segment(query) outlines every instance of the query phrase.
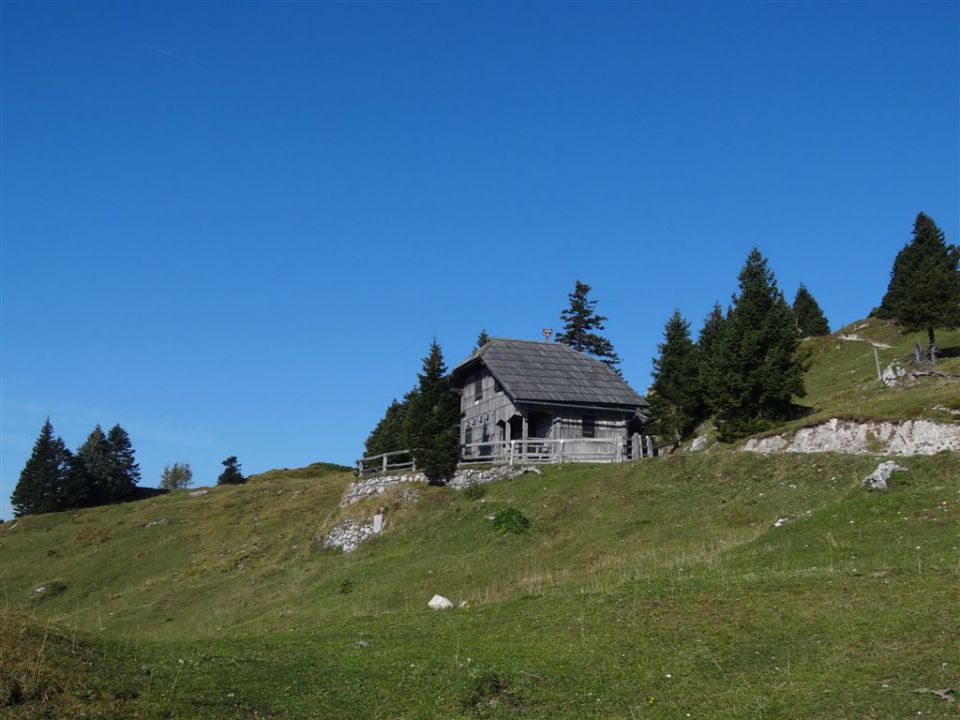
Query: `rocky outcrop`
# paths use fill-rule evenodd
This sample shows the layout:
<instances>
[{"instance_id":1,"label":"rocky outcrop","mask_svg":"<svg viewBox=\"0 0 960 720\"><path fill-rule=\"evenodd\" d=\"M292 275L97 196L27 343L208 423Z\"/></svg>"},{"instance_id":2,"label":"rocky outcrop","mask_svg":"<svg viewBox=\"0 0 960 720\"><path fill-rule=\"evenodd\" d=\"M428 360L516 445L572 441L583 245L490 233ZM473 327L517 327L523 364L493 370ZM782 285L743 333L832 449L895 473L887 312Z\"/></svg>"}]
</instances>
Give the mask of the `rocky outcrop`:
<instances>
[{"instance_id":1,"label":"rocky outcrop","mask_svg":"<svg viewBox=\"0 0 960 720\"><path fill-rule=\"evenodd\" d=\"M345 552L351 552L371 537L382 532L386 522L384 514L386 508L382 508L370 521L353 518L344 519L330 531L322 541L325 548L338 548ZM345 508L365 498L383 495L390 488L412 484L425 484L427 479L423 472L370 477L349 484L341 500L341 508ZM534 466L515 467L511 466L497 466L492 468L482 469L465 468L458 470L447 484L451 488L461 490L471 485L488 483L498 480L509 480L528 473L541 475L542 471ZM399 495L399 504L408 505L418 501L418 491L413 488L402 488Z\"/></svg>"},{"instance_id":2,"label":"rocky outcrop","mask_svg":"<svg viewBox=\"0 0 960 720\"><path fill-rule=\"evenodd\" d=\"M339 549L346 553L353 551L362 543L374 535L374 525L372 521L368 523L352 519L346 519L334 528L323 541L324 548Z\"/></svg>"},{"instance_id":3,"label":"rocky outcrop","mask_svg":"<svg viewBox=\"0 0 960 720\"><path fill-rule=\"evenodd\" d=\"M428 478L422 473L401 474L377 476L360 480L349 484L341 501L341 507L346 507L364 498L382 495L389 488L409 483L425 484ZM509 480L525 474L542 474L541 470L534 466L519 467L504 465L485 469L463 468L457 470L452 478L447 482L447 486L459 490L474 484L483 484L500 480Z\"/></svg>"},{"instance_id":4,"label":"rocky outcrop","mask_svg":"<svg viewBox=\"0 0 960 720\"><path fill-rule=\"evenodd\" d=\"M887 461L880 464L875 471L863 479L862 484L872 490L885 491L888 489L888 482L893 473L897 471L905 471L906 469L892 461Z\"/></svg>"},{"instance_id":5,"label":"rocky outcrop","mask_svg":"<svg viewBox=\"0 0 960 720\"><path fill-rule=\"evenodd\" d=\"M791 438L784 434L749 440L742 449L746 451L766 454L780 452L805 453L823 453L828 452L867 455L871 454L904 456L921 455L931 455L945 451L960 452L960 424L940 423L927 420L912 420L900 422L873 422L861 423L834 418L823 424L798 430Z\"/></svg>"}]
</instances>

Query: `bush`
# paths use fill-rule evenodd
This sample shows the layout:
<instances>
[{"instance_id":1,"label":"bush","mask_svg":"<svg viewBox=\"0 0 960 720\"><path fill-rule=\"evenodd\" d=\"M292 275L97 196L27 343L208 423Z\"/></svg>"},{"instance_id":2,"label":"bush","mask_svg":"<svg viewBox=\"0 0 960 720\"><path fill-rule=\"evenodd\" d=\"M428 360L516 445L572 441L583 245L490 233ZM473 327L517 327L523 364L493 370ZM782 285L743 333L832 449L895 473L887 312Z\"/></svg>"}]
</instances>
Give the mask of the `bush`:
<instances>
[{"instance_id":1,"label":"bush","mask_svg":"<svg viewBox=\"0 0 960 720\"><path fill-rule=\"evenodd\" d=\"M472 501L483 498L486 494L486 488L484 485L475 483L466 486L463 490L462 493L465 498Z\"/></svg>"},{"instance_id":2,"label":"bush","mask_svg":"<svg viewBox=\"0 0 960 720\"><path fill-rule=\"evenodd\" d=\"M511 507L497 512L492 522L493 528L501 532L509 532L517 534L522 533L530 527L530 521L517 509Z\"/></svg>"}]
</instances>

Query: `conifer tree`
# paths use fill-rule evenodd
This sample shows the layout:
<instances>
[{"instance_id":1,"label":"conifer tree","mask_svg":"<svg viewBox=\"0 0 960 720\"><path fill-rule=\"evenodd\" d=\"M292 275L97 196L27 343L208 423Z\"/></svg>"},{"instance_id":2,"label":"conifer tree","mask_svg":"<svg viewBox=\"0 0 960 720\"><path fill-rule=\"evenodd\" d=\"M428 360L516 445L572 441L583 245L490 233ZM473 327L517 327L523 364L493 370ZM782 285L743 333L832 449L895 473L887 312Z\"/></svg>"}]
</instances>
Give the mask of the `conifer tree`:
<instances>
[{"instance_id":1,"label":"conifer tree","mask_svg":"<svg viewBox=\"0 0 960 720\"><path fill-rule=\"evenodd\" d=\"M806 361L797 354L799 342L795 319L761 253L754 248L739 275L740 293L733 297L733 304L724 323L718 350L711 359L711 381L708 388L710 406L717 412L721 434L728 439L759 431L769 426L772 421L787 419L794 412L793 397L805 395L803 375Z\"/></svg>"},{"instance_id":2,"label":"conifer tree","mask_svg":"<svg viewBox=\"0 0 960 720\"><path fill-rule=\"evenodd\" d=\"M611 342L599 334L592 331L605 329L604 322L608 319L596 313L597 300L588 299L592 287L577 279L574 291L568 295L570 306L561 312L561 318L564 330L556 335L555 341L568 345L574 349L597 358L619 373L616 367L620 362Z\"/></svg>"},{"instance_id":3,"label":"conifer tree","mask_svg":"<svg viewBox=\"0 0 960 720\"><path fill-rule=\"evenodd\" d=\"M482 329L477 338L475 350L480 348L484 345L489 342L490 338L485 328Z\"/></svg>"},{"instance_id":4,"label":"conifer tree","mask_svg":"<svg viewBox=\"0 0 960 720\"><path fill-rule=\"evenodd\" d=\"M435 338L431 343L429 353L423 360L422 372L418 374L419 385L405 416L405 435L415 455L417 467L423 471L432 484L441 484L454 473L458 459L460 407L459 397L450 389L441 348Z\"/></svg>"},{"instance_id":5,"label":"conifer tree","mask_svg":"<svg viewBox=\"0 0 960 720\"><path fill-rule=\"evenodd\" d=\"M240 469L240 465L236 456L231 456L221 462L225 469L218 478L217 485L229 485L242 484L248 481L242 473Z\"/></svg>"},{"instance_id":6,"label":"conifer tree","mask_svg":"<svg viewBox=\"0 0 960 720\"><path fill-rule=\"evenodd\" d=\"M805 286L801 284L798 289L793 302L793 309L801 337L816 337L830 334L829 323L820 306Z\"/></svg>"},{"instance_id":7,"label":"conifer tree","mask_svg":"<svg viewBox=\"0 0 960 720\"><path fill-rule=\"evenodd\" d=\"M913 230L913 240L899 252L894 262L888 289L876 314L880 317L892 319L900 323L906 332L926 330L932 354L935 348L935 327L954 328L960 326L960 247L946 243L944 234L929 216L919 212L916 218Z\"/></svg>"},{"instance_id":8,"label":"conifer tree","mask_svg":"<svg viewBox=\"0 0 960 720\"><path fill-rule=\"evenodd\" d=\"M133 492L141 478L140 467L136 462L131 441L128 433L117 423L107 434L107 441L109 448L109 473L105 489L105 500L110 503L119 500Z\"/></svg>"},{"instance_id":9,"label":"conifer tree","mask_svg":"<svg viewBox=\"0 0 960 720\"><path fill-rule=\"evenodd\" d=\"M719 356L725 323L731 312L728 307L726 318L719 302L715 302L700 331L697 342L700 358L698 380L698 385L704 404L704 411L715 411L710 402L715 393L717 374L720 370Z\"/></svg>"},{"instance_id":10,"label":"conifer tree","mask_svg":"<svg viewBox=\"0 0 960 720\"><path fill-rule=\"evenodd\" d=\"M17 484L11 497L11 502L16 516L54 511L60 509L61 493L70 469L71 454L60 437L55 437L52 424L48 418L45 422L36 441L31 455L21 473Z\"/></svg>"},{"instance_id":11,"label":"conifer tree","mask_svg":"<svg viewBox=\"0 0 960 720\"><path fill-rule=\"evenodd\" d=\"M407 394L401 403L394 399L388 407L384 415L371 432L365 442L365 456L369 457L386 453L409 449L405 432L405 415L416 393L415 389Z\"/></svg>"},{"instance_id":12,"label":"conifer tree","mask_svg":"<svg viewBox=\"0 0 960 720\"><path fill-rule=\"evenodd\" d=\"M98 424L75 453L71 469L64 487L61 506L69 508L90 506L110 502L111 475L113 468L110 445L99 424Z\"/></svg>"},{"instance_id":13,"label":"conifer tree","mask_svg":"<svg viewBox=\"0 0 960 720\"><path fill-rule=\"evenodd\" d=\"M691 340L689 324L677 309L667 322L664 331L664 341L658 345L659 356L653 360L653 373L654 381L651 387L649 400L657 434L666 439L684 437L692 431L702 414L703 404L699 380L699 349Z\"/></svg>"}]
</instances>

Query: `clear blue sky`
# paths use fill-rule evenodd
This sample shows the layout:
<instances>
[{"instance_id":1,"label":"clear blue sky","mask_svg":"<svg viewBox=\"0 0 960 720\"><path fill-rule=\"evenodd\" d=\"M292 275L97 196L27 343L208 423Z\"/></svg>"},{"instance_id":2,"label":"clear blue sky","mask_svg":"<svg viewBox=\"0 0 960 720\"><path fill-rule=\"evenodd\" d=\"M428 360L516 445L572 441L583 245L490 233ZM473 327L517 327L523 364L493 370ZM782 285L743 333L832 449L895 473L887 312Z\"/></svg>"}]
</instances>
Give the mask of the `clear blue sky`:
<instances>
[{"instance_id":1,"label":"clear blue sky","mask_svg":"<svg viewBox=\"0 0 960 720\"><path fill-rule=\"evenodd\" d=\"M539 338L541 327L554 327L576 278L591 284L628 380L643 392L665 319L678 307L697 329L715 300L728 301L750 246L761 247L789 298L804 281L837 326L866 315L884 292L891 263L921 209L958 241L960 90L957 3L294 3L4 3L0 9L2 91L2 516L9 517L9 496L46 415L72 448L98 423L129 429L148 485L154 485L165 462L190 461L198 483L214 482L224 456L237 454L247 473L323 460L350 463L389 401L409 389L434 334L452 365L468 354L481 327L498 337Z\"/></svg>"}]
</instances>

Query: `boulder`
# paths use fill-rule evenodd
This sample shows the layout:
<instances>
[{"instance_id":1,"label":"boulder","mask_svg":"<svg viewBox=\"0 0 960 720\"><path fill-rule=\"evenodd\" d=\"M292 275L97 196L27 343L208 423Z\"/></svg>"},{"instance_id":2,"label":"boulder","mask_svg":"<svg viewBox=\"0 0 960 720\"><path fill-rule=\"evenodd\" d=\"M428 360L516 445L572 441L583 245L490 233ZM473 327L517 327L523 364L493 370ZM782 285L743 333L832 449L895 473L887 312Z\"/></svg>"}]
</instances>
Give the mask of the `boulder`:
<instances>
[{"instance_id":1,"label":"boulder","mask_svg":"<svg viewBox=\"0 0 960 720\"><path fill-rule=\"evenodd\" d=\"M906 469L891 461L885 461L878 466L875 471L863 479L862 484L872 490L883 491L888 490L888 481L891 475L897 471L905 471Z\"/></svg>"},{"instance_id":2,"label":"boulder","mask_svg":"<svg viewBox=\"0 0 960 720\"><path fill-rule=\"evenodd\" d=\"M441 610L453 608L453 603L448 599L439 595L434 595L428 603L428 607L435 610Z\"/></svg>"}]
</instances>

